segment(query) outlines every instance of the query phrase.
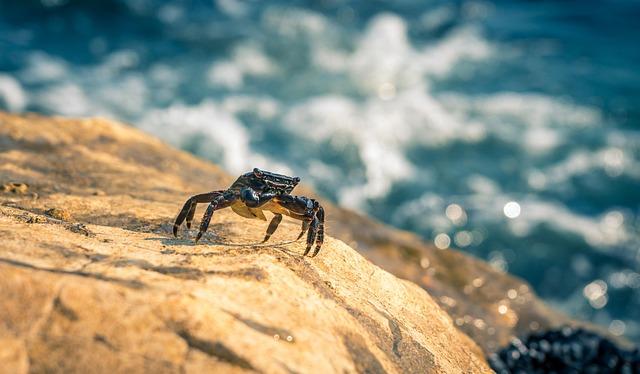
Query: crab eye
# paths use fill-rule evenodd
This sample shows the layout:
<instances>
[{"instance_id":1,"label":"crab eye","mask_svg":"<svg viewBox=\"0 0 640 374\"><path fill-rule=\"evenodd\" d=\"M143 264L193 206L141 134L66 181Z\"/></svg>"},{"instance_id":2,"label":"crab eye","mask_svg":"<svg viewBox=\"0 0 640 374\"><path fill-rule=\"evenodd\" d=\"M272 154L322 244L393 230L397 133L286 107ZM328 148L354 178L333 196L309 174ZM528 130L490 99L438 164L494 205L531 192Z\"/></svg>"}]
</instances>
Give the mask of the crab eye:
<instances>
[{"instance_id":1,"label":"crab eye","mask_svg":"<svg viewBox=\"0 0 640 374\"><path fill-rule=\"evenodd\" d=\"M300 181L301 180L300 177L294 177L293 180L294 184L298 184Z\"/></svg>"},{"instance_id":2,"label":"crab eye","mask_svg":"<svg viewBox=\"0 0 640 374\"><path fill-rule=\"evenodd\" d=\"M263 176L263 174L261 170L257 168L254 168L253 170L253 174L258 178L262 178Z\"/></svg>"}]
</instances>

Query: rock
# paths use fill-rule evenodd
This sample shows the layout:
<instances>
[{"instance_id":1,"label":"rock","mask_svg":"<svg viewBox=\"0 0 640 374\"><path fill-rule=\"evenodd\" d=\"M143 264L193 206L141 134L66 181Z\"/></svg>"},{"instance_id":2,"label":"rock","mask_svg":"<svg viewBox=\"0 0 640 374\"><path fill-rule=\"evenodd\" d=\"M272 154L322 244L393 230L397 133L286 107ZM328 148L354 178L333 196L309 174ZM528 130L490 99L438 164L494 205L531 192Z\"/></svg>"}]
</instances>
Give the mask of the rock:
<instances>
[{"instance_id":1,"label":"rock","mask_svg":"<svg viewBox=\"0 0 640 374\"><path fill-rule=\"evenodd\" d=\"M457 326L481 346L486 353L490 353L507 344L515 337L524 337L530 333L556 327L573 322L565 316L551 309L538 298L527 283L509 274L495 270L485 262L452 249L441 250L412 234L388 227L363 216L341 209L331 209L331 217L335 224L328 228L332 234L350 244L372 262L401 278L412 281L427 290L433 297L453 318Z\"/></svg>"},{"instance_id":2,"label":"rock","mask_svg":"<svg viewBox=\"0 0 640 374\"><path fill-rule=\"evenodd\" d=\"M27 373L29 368L29 364L27 352L24 342L22 340L12 337L0 330L0 373L14 373L18 374L23 373Z\"/></svg>"},{"instance_id":3,"label":"rock","mask_svg":"<svg viewBox=\"0 0 640 374\"><path fill-rule=\"evenodd\" d=\"M183 152L177 151L156 139L136 130L104 120L70 120L29 115L22 117L0 113L0 134L3 138L0 148L8 165L23 165L0 169L0 180L18 180L29 182L34 195L43 194L44 200L14 200L10 203L28 211L40 212L44 201L51 202L50 206L65 206L71 201L80 202L73 217L78 221L148 231L173 219L184 199L193 194L227 187L237 176L230 176L217 167ZM539 300L526 283L512 276L495 270L482 261L453 250L439 250L412 234L391 228L359 214L334 206L322 200L329 213L328 232L352 246L372 262L401 278L410 280L427 290L452 317L460 329L470 335L488 354L509 343L513 337L525 337L530 333L573 323L565 316L552 310ZM147 205L132 213L138 207L133 205L126 214L105 209L115 203L126 205L127 199L171 202L171 206L163 212L165 219L150 213ZM296 193L317 197L313 192L300 185ZM34 222L45 218L35 215L30 220Z\"/></svg>"},{"instance_id":4,"label":"rock","mask_svg":"<svg viewBox=\"0 0 640 374\"><path fill-rule=\"evenodd\" d=\"M63 209L56 208L52 208L45 211L45 215L46 215L53 218L64 221L70 221L71 219L71 215L67 210Z\"/></svg>"},{"instance_id":5,"label":"rock","mask_svg":"<svg viewBox=\"0 0 640 374\"><path fill-rule=\"evenodd\" d=\"M424 290L377 267L340 240L328 236L319 257L301 258L303 243L286 244L298 233L298 223L286 219L267 245L259 244L266 228L265 222L244 219L227 210L216 212L208 234L197 247L188 239L173 239L170 233L172 220L189 194L226 186L231 179L213 165L176 150L134 129L102 120L72 120L34 116L0 115L0 180L25 180L40 198L0 200L0 275L0 371L17 372L225 372L491 372L478 345L457 330L452 320ZM47 207L62 207L77 222L72 224L41 215Z\"/></svg>"},{"instance_id":6,"label":"rock","mask_svg":"<svg viewBox=\"0 0 640 374\"><path fill-rule=\"evenodd\" d=\"M568 372L583 373L640 373L640 353L638 349L627 350L618 346L611 341L595 333L581 329L576 329L568 326L558 330L554 330L531 335L524 340L514 339L510 345L490 357L490 364L497 374L507 374L516 372L535 373L546 373L551 372L564 373Z\"/></svg>"},{"instance_id":7,"label":"rock","mask_svg":"<svg viewBox=\"0 0 640 374\"><path fill-rule=\"evenodd\" d=\"M4 184L0 187L0 191L5 192L9 192L17 194L23 194L27 193L29 187L27 184L23 183L10 182Z\"/></svg>"}]
</instances>

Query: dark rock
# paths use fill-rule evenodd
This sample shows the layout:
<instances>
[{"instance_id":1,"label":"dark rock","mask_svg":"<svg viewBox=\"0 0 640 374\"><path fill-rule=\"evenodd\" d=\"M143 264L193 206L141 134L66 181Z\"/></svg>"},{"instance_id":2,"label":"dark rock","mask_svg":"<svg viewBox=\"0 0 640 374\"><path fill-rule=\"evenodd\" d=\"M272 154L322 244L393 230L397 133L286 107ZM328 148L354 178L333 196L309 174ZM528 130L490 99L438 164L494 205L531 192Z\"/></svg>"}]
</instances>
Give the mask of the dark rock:
<instances>
[{"instance_id":1,"label":"dark rock","mask_svg":"<svg viewBox=\"0 0 640 374\"><path fill-rule=\"evenodd\" d=\"M490 355L488 359L491 366L498 373L626 373L633 374L640 373L640 353L639 349L625 350L606 338L589 331L578 328L565 327L560 330L554 330L531 335L524 341L514 339L511 344L496 354Z\"/></svg>"}]
</instances>

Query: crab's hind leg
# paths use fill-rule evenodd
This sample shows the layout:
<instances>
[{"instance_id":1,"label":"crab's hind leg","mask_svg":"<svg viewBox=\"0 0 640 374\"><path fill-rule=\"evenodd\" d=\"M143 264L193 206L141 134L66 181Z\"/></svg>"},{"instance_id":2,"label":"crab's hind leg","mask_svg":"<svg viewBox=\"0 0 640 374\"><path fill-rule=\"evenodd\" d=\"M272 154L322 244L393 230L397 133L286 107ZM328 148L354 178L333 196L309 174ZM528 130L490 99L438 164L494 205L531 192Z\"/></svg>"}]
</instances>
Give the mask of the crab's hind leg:
<instances>
[{"instance_id":1,"label":"crab's hind leg","mask_svg":"<svg viewBox=\"0 0 640 374\"><path fill-rule=\"evenodd\" d=\"M299 235L296 239L296 241L303 237L303 236L307 231L309 227L311 221L309 220L303 220L302 222L301 231Z\"/></svg>"},{"instance_id":2,"label":"crab's hind leg","mask_svg":"<svg viewBox=\"0 0 640 374\"><path fill-rule=\"evenodd\" d=\"M309 229L307 235L307 243L305 251L303 255L304 256L306 256L309 252L311 248L315 241L319 223L319 220L315 217L314 217L310 224Z\"/></svg>"},{"instance_id":3,"label":"crab's hind leg","mask_svg":"<svg viewBox=\"0 0 640 374\"><path fill-rule=\"evenodd\" d=\"M282 220L283 216L280 214L276 213L270 223L267 230L263 243L268 241L270 237L271 237L278 227L278 226Z\"/></svg>"},{"instance_id":4,"label":"crab's hind leg","mask_svg":"<svg viewBox=\"0 0 640 374\"><path fill-rule=\"evenodd\" d=\"M311 215L301 213L297 213L293 211L289 210L287 214L291 217L302 221L301 227L301 231L295 241L297 241L302 238L305 233L306 233L313 218L313 216ZM280 201L277 202L280 203Z\"/></svg>"},{"instance_id":5,"label":"crab's hind leg","mask_svg":"<svg viewBox=\"0 0 640 374\"><path fill-rule=\"evenodd\" d=\"M173 228L173 233L175 237L177 237L177 233L180 226L186 218L186 222L187 228L191 228L191 224L198 203L207 203L213 201L217 197L223 194L224 191L214 191L212 192L195 195L191 197L185 202L183 207L179 213L175 221Z\"/></svg>"},{"instance_id":6,"label":"crab's hind leg","mask_svg":"<svg viewBox=\"0 0 640 374\"><path fill-rule=\"evenodd\" d=\"M316 200L301 196L281 195L276 198L275 203L285 209L287 215L291 217L302 221L302 231L296 240L300 239L307 231L307 243L305 251L303 255L307 255L315 242L316 246L312 256L316 256L322 245L324 238L324 210Z\"/></svg>"},{"instance_id":7,"label":"crab's hind leg","mask_svg":"<svg viewBox=\"0 0 640 374\"><path fill-rule=\"evenodd\" d=\"M315 257L319 252L324 240L324 211L323 207L319 207L317 214L316 212L316 217L318 221L318 227L316 243L316 247L311 257Z\"/></svg>"},{"instance_id":8,"label":"crab's hind leg","mask_svg":"<svg viewBox=\"0 0 640 374\"><path fill-rule=\"evenodd\" d=\"M196 244L207 230L214 211L226 208L233 204L237 200L237 196L230 194L222 194L214 198L208 206L203 216L198 233L195 240Z\"/></svg>"}]
</instances>

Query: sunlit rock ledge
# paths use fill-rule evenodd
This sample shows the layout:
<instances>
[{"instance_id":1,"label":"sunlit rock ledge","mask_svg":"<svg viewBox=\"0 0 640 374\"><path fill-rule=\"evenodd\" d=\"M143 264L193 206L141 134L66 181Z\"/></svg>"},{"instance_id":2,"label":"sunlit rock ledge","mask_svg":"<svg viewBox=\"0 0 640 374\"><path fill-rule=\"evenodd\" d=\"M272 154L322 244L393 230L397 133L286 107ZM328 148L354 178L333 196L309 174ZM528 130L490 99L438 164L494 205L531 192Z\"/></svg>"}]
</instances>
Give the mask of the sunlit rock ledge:
<instances>
[{"instance_id":1,"label":"sunlit rock ledge","mask_svg":"<svg viewBox=\"0 0 640 374\"><path fill-rule=\"evenodd\" d=\"M440 250L409 233L397 230L358 214L327 203L329 237L319 257L303 259L301 243L285 244L298 233L298 223L286 219L268 246L257 246L267 226L263 221L249 221L224 210L217 213L203 244L194 247L189 239L174 240L170 235L171 223L184 200L193 193L224 188L235 179L212 164L172 148L150 136L124 125L100 119L80 120L0 113L0 229L3 239L0 248L0 356L0 373L10 365L11 372L57 369L76 371L157 369L163 371L212 368L264 371L346 370L431 371L488 370L478 347L455 329L465 332L487 354L510 342L512 337L573 323L541 302L523 281L491 268L484 262L454 250ZM395 278L369 261L400 278L410 280L428 292ZM296 193L313 196L313 192L301 185Z\"/></svg>"},{"instance_id":2,"label":"sunlit rock ledge","mask_svg":"<svg viewBox=\"0 0 640 374\"><path fill-rule=\"evenodd\" d=\"M345 236L348 231L362 249L370 238L348 228L355 223L378 225L329 205L329 235L319 257L302 258L303 244L286 242L297 235L299 223L286 220L267 246L254 245L264 236L265 222L247 220L227 211L216 213L209 233L197 247L188 239L172 239L170 223L188 194L227 186L231 179L216 166L169 147L158 140L126 126L99 119L79 120L0 114L0 372L236 372L247 371L276 373L307 372L428 372L473 373L490 372L480 347L456 328L455 321L420 287L379 268L334 235Z\"/></svg>"}]
</instances>

